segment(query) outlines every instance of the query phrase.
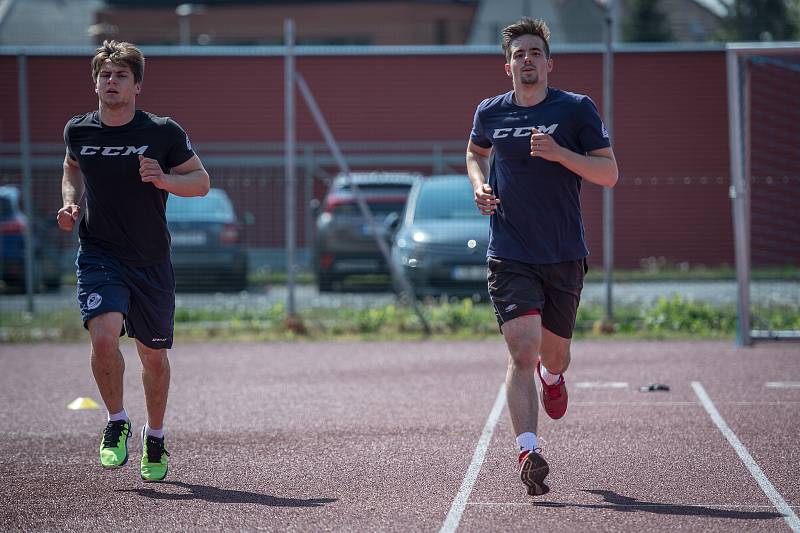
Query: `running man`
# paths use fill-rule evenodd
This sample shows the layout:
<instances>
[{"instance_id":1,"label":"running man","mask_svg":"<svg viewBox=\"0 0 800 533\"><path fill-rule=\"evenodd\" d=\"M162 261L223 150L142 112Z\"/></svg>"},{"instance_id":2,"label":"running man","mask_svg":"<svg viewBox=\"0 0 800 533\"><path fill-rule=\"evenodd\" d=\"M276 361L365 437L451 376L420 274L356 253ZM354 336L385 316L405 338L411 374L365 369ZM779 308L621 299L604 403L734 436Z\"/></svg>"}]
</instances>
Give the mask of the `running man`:
<instances>
[{"instance_id":1,"label":"running man","mask_svg":"<svg viewBox=\"0 0 800 533\"><path fill-rule=\"evenodd\" d=\"M76 261L78 304L91 341L91 368L101 396L108 411L108 420L100 442L100 463L105 468L118 468L127 463L131 422L123 404L124 360L119 348L119 337L126 333L134 339L141 362L148 421L140 431L143 451L139 472L143 481L160 481L168 474L168 455L164 440L164 421L170 378L167 350L172 347L175 300L175 283L170 257L170 239L164 213L169 192L180 196L203 196L209 191L210 179L184 131L176 122L136 109L136 97L141 91L145 60L140 50L128 42L105 41L91 60L91 72L99 102L99 109L70 119L63 132L66 146L62 184L63 207L57 213L58 226L69 232L80 219L79 234L80 245ZM85 214L80 206L85 194Z\"/></svg>"},{"instance_id":2,"label":"running man","mask_svg":"<svg viewBox=\"0 0 800 533\"><path fill-rule=\"evenodd\" d=\"M581 214L579 194L583 179L605 187L613 187L619 175L607 132L590 97L548 87L548 74L554 68L549 46L550 31L544 21L524 18L502 30L502 45L506 58L505 71L514 85L511 91L482 101L477 108L465 159L477 207L482 214L491 216L487 257L489 294L509 352L506 380L508 408L518 444L520 476L530 495L544 495L550 488L543 482L550 471L537 440L538 405L535 374L540 378L542 406L552 419L562 418L567 408L567 391L563 375L570 363L570 348L588 255Z\"/></svg>"}]
</instances>

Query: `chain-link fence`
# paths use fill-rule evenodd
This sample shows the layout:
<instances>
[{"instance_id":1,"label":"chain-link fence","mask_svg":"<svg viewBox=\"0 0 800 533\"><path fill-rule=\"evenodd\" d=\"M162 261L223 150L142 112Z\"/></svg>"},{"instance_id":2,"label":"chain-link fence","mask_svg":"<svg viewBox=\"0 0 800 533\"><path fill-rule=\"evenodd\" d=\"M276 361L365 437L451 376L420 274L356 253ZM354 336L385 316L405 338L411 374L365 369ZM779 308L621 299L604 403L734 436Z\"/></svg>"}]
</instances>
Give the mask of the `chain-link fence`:
<instances>
[{"instance_id":1,"label":"chain-link fence","mask_svg":"<svg viewBox=\"0 0 800 533\"><path fill-rule=\"evenodd\" d=\"M297 300L299 308L373 304L394 301L386 263L361 261L358 272L347 271L363 257L338 258L321 250L320 226L341 213L355 233L335 237L343 246L370 233L358 211L342 197L327 205L329 190L342 169L299 99L295 206L290 220L286 204L280 51L238 48L206 51L146 50L149 71L141 107L174 118L184 126L211 175L213 188L222 190L235 217L211 235L186 224L172 226L174 254L187 249L187 275L179 279L179 304L214 303L217 291L242 305L265 306L287 301L287 223L295 226ZM408 272L414 288L421 294L485 295L485 270L481 262L486 243L485 219L466 212L458 202L469 196L464 175L464 154L475 107L481 99L509 89L497 50L381 50L368 47L361 53L298 49L298 69L305 76L352 172L463 176L463 186L454 178L428 202L422 190L418 201L449 216L434 221L434 229L417 232L405 226L400 210L382 211L392 198L369 198L388 241L394 261ZM615 267L620 270L678 273L702 267L730 279L734 262L726 115L724 53L722 48L643 50L622 48L616 59L614 146L620 167L620 181L615 190ZM0 53L0 70L10 82L0 87L0 185L7 186L8 197L27 218L2 223L4 243L2 311L26 310L24 264L6 260L19 249L25 223L32 227L36 310L74 306L74 263L78 237L56 230L55 214L61 204L60 183L64 149L58 140L67 117L95 106L87 79L89 50L58 52L28 49L29 158L25 157L20 134L21 95L17 91L19 49ZM558 53L553 86L589 94L600 103L602 55L592 49ZM615 294L621 303L652 302L657 296L677 293L733 303L736 286L682 283L641 288L622 284ZM602 269L602 197L600 188L584 182L581 199L592 276ZM202 267L213 256L206 248L214 243L241 250L245 259L243 274L234 261ZM664 83L663 72L682 71L703 81L690 90ZM65 88L63 103L54 101L44 89L49 72L60 72ZM441 74L445 63L450 72L490 72L462 84ZM602 301L602 293L591 276L584 293L586 301ZM30 208L25 203L25 164L30 168ZM209 77L232 81L207 89ZM223 284L212 275L212 267L228 275ZM339 269L332 278L320 275L326 266ZM446 238L440 242L425 238L439 232ZM378 84L374 72L387 73ZM251 84L239 82L251 72ZM474 238L466 228L475 222ZM426 261L432 270L422 274Z\"/></svg>"}]
</instances>

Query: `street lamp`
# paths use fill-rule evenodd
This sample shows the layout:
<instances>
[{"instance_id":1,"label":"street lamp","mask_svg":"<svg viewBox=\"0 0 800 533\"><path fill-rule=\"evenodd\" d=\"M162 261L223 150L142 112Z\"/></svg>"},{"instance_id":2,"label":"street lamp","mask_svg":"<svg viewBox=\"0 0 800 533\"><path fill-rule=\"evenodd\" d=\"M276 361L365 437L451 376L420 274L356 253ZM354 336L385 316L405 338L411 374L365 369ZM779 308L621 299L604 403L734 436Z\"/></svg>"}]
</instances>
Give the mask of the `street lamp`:
<instances>
[{"instance_id":1,"label":"street lamp","mask_svg":"<svg viewBox=\"0 0 800 533\"><path fill-rule=\"evenodd\" d=\"M205 6L197 4L185 3L179 5L175 8L175 12L179 19L179 31L180 39L179 41L181 46L190 46L191 44L190 16L194 14L200 14L205 12Z\"/></svg>"}]
</instances>

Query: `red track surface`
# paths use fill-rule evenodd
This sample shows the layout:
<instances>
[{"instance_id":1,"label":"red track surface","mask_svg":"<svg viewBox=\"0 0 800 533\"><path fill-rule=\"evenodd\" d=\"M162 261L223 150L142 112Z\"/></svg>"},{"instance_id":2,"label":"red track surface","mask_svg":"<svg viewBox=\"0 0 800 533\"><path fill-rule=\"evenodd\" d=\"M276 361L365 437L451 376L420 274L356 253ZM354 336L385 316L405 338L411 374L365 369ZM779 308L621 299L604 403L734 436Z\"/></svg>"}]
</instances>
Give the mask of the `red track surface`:
<instances>
[{"instance_id":1,"label":"red track surface","mask_svg":"<svg viewBox=\"0 0 800 533\"><path fill-rule=\"evenodd\" d=\"M0 476L0 530L257 530L439 531L466 475L505 372L503 341L487 342L226 344L180 344L171 354L173 380L167 420L167 446L173 456L167 483L145 485L138 479L139 442L131 438L131 462L121 470L106 472L99 467L96 451L105 411L68 411L65 405L78 396L98 397L88 364L88 345L0 345ZM571 403L564 420L541 419L539 431L551 469L549 495L529 498L516 476L516 451L507 411L501 414L458 523L459 531L639 531L644 529L706 531L791 531L790 522L776 509L702 405L690 382L700 382L718 411L794 514L800 513L800 388L766 389L765 382L800 382L800 344L764 344L741 350L726 342L577 342L567 376ZM145 421L138 360L130 342L122 346L128 365L126 407L137 427ZM638 387L655 381L670 385L671 392L641 393ZM579 388L581 382L627 382L625 388Z\"/></svg>"}]
</instances>

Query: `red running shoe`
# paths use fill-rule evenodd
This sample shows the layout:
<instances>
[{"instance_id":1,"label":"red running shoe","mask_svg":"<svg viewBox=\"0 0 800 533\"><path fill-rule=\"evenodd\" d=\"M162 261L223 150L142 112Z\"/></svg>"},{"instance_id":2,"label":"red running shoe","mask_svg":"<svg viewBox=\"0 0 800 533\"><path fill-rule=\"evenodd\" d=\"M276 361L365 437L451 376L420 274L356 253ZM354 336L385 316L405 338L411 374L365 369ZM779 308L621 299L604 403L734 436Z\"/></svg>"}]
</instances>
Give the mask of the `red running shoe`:
<instances>
[{"instance_id":1,"label":"red running shoe","mask_svg":"<svg viewBox=\"0 0 800 533\"><path fill-rule=\"evenodd\" d=\"M542 451L538 448L535 450L525 450L520 453L519 460L521 481L526 485L528 494L532 496L538 496L546 494L550 490L548 485L544 484L544 480L549 473L549 467L547 463L540 453Z\"/></svg>"},{"instance_id":2,"label":"red running shoe","mask_svg":"<svg viewBox=\"0 0 800 533\"><path fill-rule=\"evenodd\" d=\"M547 385L541 377L541 363L539 360L536 371L540 379L542 386L542 404L547 414L553 419L558 419L564 416L567 409L568 400L568 396L563 373L555 385Z\"/></svg>"}]
</instances>

